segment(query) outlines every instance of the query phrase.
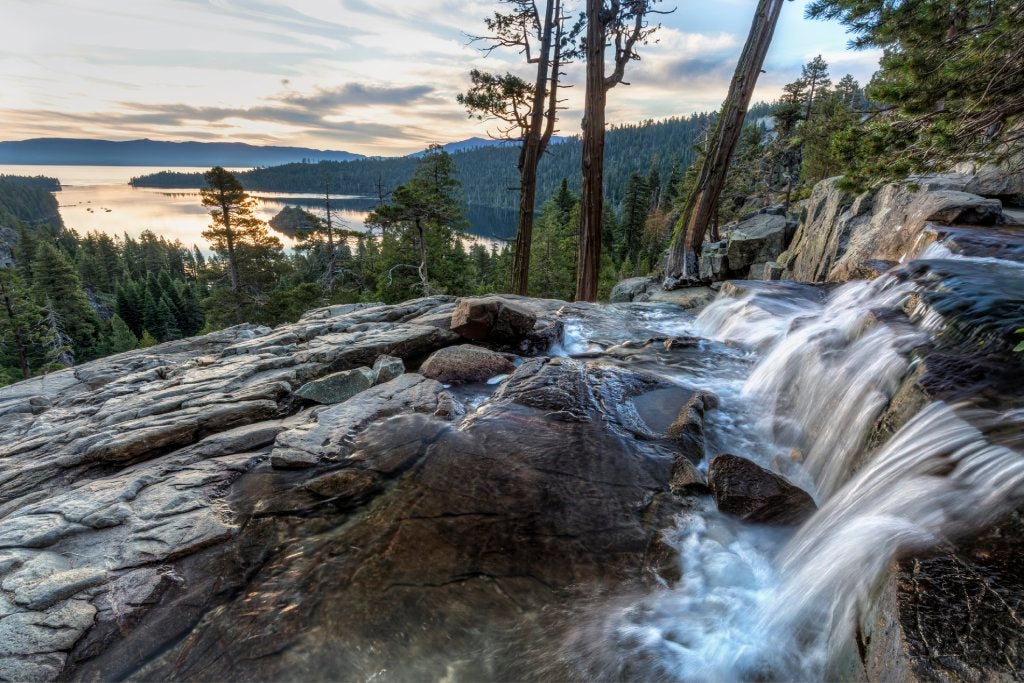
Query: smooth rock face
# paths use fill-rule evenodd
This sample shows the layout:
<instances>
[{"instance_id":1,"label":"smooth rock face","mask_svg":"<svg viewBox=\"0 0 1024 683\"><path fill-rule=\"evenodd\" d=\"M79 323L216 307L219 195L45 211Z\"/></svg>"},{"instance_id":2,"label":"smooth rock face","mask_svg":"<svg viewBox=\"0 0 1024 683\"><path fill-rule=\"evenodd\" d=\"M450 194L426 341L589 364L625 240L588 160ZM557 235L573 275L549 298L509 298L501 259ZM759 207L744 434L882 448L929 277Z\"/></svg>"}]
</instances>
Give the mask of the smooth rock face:
<instances>
[{"instance_id":1,"label":"smooth rock face","mask_svg":"<svg viewBox=\"0 0 1024 683\"><path fill-rule=\"evenodd\" d=\"M609 299L611 303L623 303L636 301L638 302L647 301L649 297L648 290L653 290L656 286L656 279L647 276L630 278L621 281L614 286L610 293Z\"/></svg>"},{"instance_id":2,"label":"smooth rock face","mask_svg":"<svg viewBox=\"0 0 1024 683\"><path fill-rule=\"evenodd\" d=\"M708 471L708 482L720 510L749 522L776 525L800 524L813 514L817 508L812 498L804 491L793 485L780 476L765 469L745 458L724 454L716 457L711 461Z\"/></svg>"},{"instance_id":3,"label":"smooth rock face","mask_svg":"<svg viewBox=\"0 0 1024 683\"><path fill-rule=\"evenodd\" d=\"M768 214L759 214L739 224L729 235L726 251L729 268L734 271L759 263L763 263L772 260L782 252L786 245L786 217Z\"/></svg>"},{"instance_id":4,"label":"smooth rock face","mask_svg":"<svg viewBox=\"0 0 1024 683\"><path fill-rule=\"evenodd\" d=\"M817 183L805 205L805 213L791 245L776 261L785 268L784 277L793 280L815 282L844 282L864 271L867 262L882 260L901 262L920 253L931 241L923 238L931 223L961 225L992 225L1003 220L1002 205L998 199L982 197L965 189L982 190L983 184L970 184L973 177L952 173L943 175L925 176L886 185L876 191L864 193L855 197L838 189L836 177Z\"/></svg>"},{"instance_id":5,"label":"smooth rock face","mask_svg":"<svg viewBox=\"0 0 1024 683\"><path fill-rule=\"evenodd\" d=\"M296 393L300 397L323 404L333 404L343 402L372 386L376 378L376 374L371 368L360 367L350 370L346 370L331 374L303 385Z\"/></svg>"},{"instance_id":6,"label":"smooth rock face","mask_svg":"<svg viewBox=\"0 0 1024 683\"><path fill-rule=\"evenodd\" d=\"M493 296L489 297L459 299L451 318L451 330L465 338L476 341L484 340L507 341L521 337L533 330L536 320L536 315L526 307L507 299Z\"/></svg>"},{"instance_id":7,"label":"smooth rock face","mask_svg":"<svg viewBox=\"0 0 1024 683\"><path fill-rule=\"evenodd\" d=\"M420 366L420 374L446 384L452 384L468 382L481 382L497 376L513 372L516 368L511 361L501 354L474 345L465 344L446 348L435 352Z\"/></svg>"},{"instance_id":8,"label":"smooth rock face","mask_svg":"<svg viewBox=\"0 0 1024 683\"><path fill-rule=\"evenodd\" d=\"M451 297L430 297L395 306L353 305L311 311L300 322L275 329L245 325L123 354L0 388L0 680L52 680L124 643L126 666L138 666L141 654L191 628L225 580L218 568L195 559L206 553L237 559L241 551L233 545L245 523L230 498L235 487L269 472L273 452L280 463L332 466L351 449L350 433L387 414L422 411L433 415L444 395L440 384L417 375L403 375L366 391L358 409L341 404L302 411L295 393L302 385L336 371L373 364L383 355L418 359L460 338L450 331L411 321L454 305ZM357 499L374 487L325 481L305 488L290 481L304 473L281 469L282 489L322 503L325 493ZM108 661L85 679L117 679L118 664ZM376 375L384 377L400 371L398 360L381 359ZM448 396L446 409L458 414L458 403ZM144 634L134 641L130 635L140 624ZM257 537L252 547L267 549Z\"/></svg>"},{"instance_id":9,"label":"smooth rock face","mask_svg":"<svg viewBox=\"0 0 1024 683\"><path fill-rule=\"evenodd\" d=\"M272 450L304 448L317 456L318 467L301 471L252 466L219 493L219 506L229 511L234 535L172 563L174 582L143 575L122 587L144 603L117 633L94 626L78 645L68 636L63 641L69 663L61 674L73 679L208 680L364 680L386 670L395 680L525 680L544 675L566 679L553 652L582 596L614 588L657 584L656 571L675 572L674 554L661 543L661 530L670 525L689 499L672 494L669 483L676 468L670 439L632 437L641 427L628 405L643 393L672 388L658 378L596 363L541 358L527 360L488 400L457 425L433 415L444 395L437 382L411 372L364 392L359 400L299 413L277 437ZM110 598L102 598L95 619L108 623ZM101 597L116 590L110 582L98 592Z\"/></svg>"}]
</instances>

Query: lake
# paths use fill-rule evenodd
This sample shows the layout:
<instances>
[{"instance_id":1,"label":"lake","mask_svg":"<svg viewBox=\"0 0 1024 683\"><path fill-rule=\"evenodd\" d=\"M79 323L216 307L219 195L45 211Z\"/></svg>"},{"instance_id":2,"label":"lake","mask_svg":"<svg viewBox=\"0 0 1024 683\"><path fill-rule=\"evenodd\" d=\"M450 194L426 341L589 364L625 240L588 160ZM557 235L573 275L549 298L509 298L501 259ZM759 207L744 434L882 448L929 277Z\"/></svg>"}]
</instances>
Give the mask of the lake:
<instances>
[{"instance_id":1,"label":"lake","mask_svg":"<svg viewBox=\"0 0 1024 683\"><path fill-rule=\"evenodd\" d=\"M121 237L125 234L136 236L147 229L170 240L179 240L187 246L197 245L206 252L207 245L201 234L210 224L209 208L202 206L199 190L182 189L136 188L128 184L130 178L160 171L201 172L209 169L185 167L62 166L0 165L0 174L30 176L42 175L59 178L63 189L56 193L64 225L82 234L95 231ZM471 207L467 214L472 225L465 243L502 244L510 231L514 232L515 216L510 212ZM267 221L286 206L300 206L320 216L324 215L323 196L318 194L280 193L255 191L250 193L256 201L256 216ZM371 198L349 195L332 196L332 211L335 227L364 231L363 221L377 201ZM295 245L294 239L272 230L288 248Z\"/></svg>"}]
</instances>

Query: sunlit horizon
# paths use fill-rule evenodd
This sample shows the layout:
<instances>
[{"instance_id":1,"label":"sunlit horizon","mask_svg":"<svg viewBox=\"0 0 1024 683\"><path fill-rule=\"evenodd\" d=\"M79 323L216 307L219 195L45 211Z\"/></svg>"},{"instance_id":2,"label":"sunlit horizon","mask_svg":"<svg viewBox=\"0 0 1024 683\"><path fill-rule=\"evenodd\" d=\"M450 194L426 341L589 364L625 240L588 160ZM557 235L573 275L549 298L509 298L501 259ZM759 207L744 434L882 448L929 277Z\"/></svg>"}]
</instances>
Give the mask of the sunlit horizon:
<instances>
[{"instance_id":1,"label":"sunlit horizon","mask_svg":"<svg viewBox=\"0 0 1024 683\"><path fill-rule=\"evenodd\" d=\"M309 147L374 155L407 154L433 143L488 136L491 124L469 119L454 97L467 87L470 68L527 74L529 69L514 51L497 51L486 57L467 36L483 32L483 18L499 7L496 2L435 0L402 4L380 0L291 0L241 3L229 0L155 0L146 4L89 0L0 0L5 19L0 25L0 79L4 92L0 140L54 137L124 140L209 141ZM642 60L630 65L626 82L609 93L608 122L615 125L718 109L754 12L755 0L731 0L710 6L679 2L674 12L660 17L663 26L656 43L641 49ZM800 65L819 53L829 62L834 79L850 72L864 84L877 66L878 52L850 52L842 26L803 18L805 2L791 2L785 6L754 100L773 100L799 73ZM573 135L579 132L583 66L577 63L567 67L566 110L560 115L560 134Z\"/></svg>"}]
</instances>

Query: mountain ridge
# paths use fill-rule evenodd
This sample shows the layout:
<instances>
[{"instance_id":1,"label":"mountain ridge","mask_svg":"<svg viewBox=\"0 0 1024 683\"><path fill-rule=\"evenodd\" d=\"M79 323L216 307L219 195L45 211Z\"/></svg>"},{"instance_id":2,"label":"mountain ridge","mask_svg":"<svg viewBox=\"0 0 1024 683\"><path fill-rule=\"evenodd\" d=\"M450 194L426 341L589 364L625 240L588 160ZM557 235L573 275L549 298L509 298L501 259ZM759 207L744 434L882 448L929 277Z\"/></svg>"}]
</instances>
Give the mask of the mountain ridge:
<instances>
[{"instance_id":1,"label":"mountain ridge","mask_svg":"<svg viewBox=\"0 0 1024 683\"><path fill-rule=\"evenodd\" d=\"M365 158L365 155L339 150L328 150L291 146L263 146L237 142L159 141L146 138L123 141L81 138L31 138L23 140L0 142L0 163L32 165L146 166L151 165L252 167L309 161L347 161Z\"/></svg>"}]
</instances>

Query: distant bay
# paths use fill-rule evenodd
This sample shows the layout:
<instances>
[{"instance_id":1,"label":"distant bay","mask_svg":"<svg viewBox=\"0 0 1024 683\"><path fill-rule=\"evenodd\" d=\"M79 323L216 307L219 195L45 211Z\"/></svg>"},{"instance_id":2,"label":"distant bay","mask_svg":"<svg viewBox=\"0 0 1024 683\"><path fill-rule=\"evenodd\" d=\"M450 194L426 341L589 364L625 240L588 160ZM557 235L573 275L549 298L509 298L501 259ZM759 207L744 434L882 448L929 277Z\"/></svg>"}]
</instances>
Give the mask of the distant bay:
<instances>
[{"instance_id":1,"label":"distant bay","mask_svg":"<svg viewBox=\"0 0 1024 683\"><path fill-rule=\"evenodd\" d=\"M120 237L125 234L136 236L147 229L172 241L179 240L186 246L198 245L204 251L208 248L201 234L210 222L208 209L202 206L198 189L135 188L127 183L131 178L165 170L187 173L203 172L208 168L184 167L4 165L0 165L0 175L41 176L56 177L63 188L56 194L64 224L81 234L96 231ZM468 231L478 240L489 245L508 235L510 227L514 233L515 215L506 211L470 207L468 215L471 225ZM300 206L318 215L323 215L323 195L308 193L282 193L257 191L252 193L257 203L256 215L267 221L286 206ZM364 231L363 220L376 203L375 198L339 194L331 198L335 227ZM294 246L294 239L276 232L287 247Z\"/></svg>"}]
</instances>

